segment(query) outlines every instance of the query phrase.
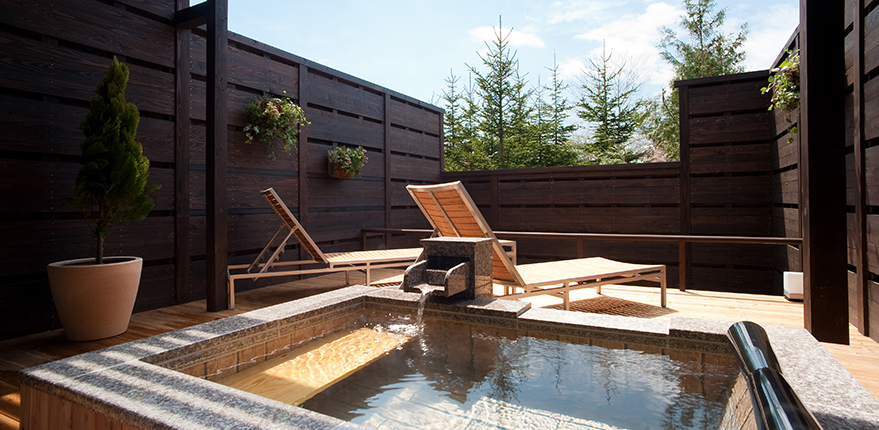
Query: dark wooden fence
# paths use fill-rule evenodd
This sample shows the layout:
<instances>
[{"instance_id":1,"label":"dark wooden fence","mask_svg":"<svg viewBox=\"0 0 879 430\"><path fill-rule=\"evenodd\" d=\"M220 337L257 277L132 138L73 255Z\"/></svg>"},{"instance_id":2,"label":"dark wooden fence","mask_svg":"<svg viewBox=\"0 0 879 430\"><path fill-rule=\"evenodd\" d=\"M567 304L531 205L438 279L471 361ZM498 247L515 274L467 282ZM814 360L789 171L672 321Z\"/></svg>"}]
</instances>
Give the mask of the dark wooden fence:
<instances>
[{"instance_id":1,"label":"dark wooden fence","mask_svg":"<svg viewBox=\"0 0 879 430\"><path fill-rule=\"evenodd\" d=\"M846 0L845 38L846 132L845 138L847 178L846 182L849 278L849 321L863 333L879 341L879 249L879 173L879 84L879 31L879 9L875 0L860 1Z\"/></svg>"},{"instance_id":2,"label":"dark wooden fence","mask_svg":"<svg viewBox=\"0 0 879 430\"><path fill-rule=\"evenodd\" d=\"M175 1L161 0L22 2L0 0L0 51L4 55L0 73L0 269L0 339L58 327L45 272L47 262L92 255L93 243L81 215L62 201L72 195L82 137L79 128L96 85L115 54L132 69L127 97L142 111L138 137L152 163L151 181L163 186L154 196L157 206L144 222L116 228L109 240L108 255L142 255L146 263L135 310L146 310L205 297L205 133L206 44L204 30L185 31L179 39L174 25ZM403 201L407 182L437 182L441 168L441 109L233 33L228 36L228 209L230 262L251 260L277 227L278 221L258 192L274 186L325 252L359 249L361 227L411 227L412 214ZM293 98L305 107L311 125L304 129L298 152L270 159L263 144L244 144L244 105L264 91ZM334 145L364 146L369 159L361 178L340 181L326 175L326 151ZM178 87L190 89L190 103L180 102ZM411 244L411 237L394 237L389 245ZM373 238L370 247L385 247L385 242Z\"/></svg>"}]
</instances>

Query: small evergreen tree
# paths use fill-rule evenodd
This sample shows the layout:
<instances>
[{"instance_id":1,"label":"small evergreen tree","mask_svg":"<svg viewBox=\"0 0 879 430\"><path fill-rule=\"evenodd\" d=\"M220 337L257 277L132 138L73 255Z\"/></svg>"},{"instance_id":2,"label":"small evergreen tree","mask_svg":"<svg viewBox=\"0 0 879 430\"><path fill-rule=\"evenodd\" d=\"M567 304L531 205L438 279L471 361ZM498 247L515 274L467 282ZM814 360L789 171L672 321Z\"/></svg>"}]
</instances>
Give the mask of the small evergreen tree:
<instances>
[{"instance_id":1,"label":"small evergreen tree","mask_svg":"<svg viewBox=\"0 0 879 430\"><path fill-rule=\"evenodd\" d=\"M110 233L110 226L115 223L141 220L146 217L155 204L146 193L158 189L157 185L147 185L149 173L149 160L142 154L142 146L135 139L139 118L139 111L133 103L126 102L125 93L129 76L129 68L114 57L112 64L98 85L95 94L90 101L90 110L81 125L85 138L82 146L81 168L76 180L75 197L71 200L74 206L83 211L95 235L97 243L96 264L102 264L105 240Z\"/></svg>"}]
</instances>

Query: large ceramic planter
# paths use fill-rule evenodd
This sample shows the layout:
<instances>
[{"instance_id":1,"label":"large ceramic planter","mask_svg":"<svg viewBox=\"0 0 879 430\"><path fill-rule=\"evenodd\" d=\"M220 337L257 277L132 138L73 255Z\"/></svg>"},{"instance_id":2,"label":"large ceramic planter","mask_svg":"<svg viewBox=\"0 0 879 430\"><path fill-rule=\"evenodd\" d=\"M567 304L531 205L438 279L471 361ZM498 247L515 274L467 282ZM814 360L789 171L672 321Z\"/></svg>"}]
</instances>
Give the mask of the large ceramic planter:
<instances>
[{"instance_id":1,"label":"large ceramic planter","mask_svg":"<svg viewBox=\"0 0 879 430\"><path fill-rule=\"evenodd\" d=\"M119 335L127 330L138 290L143 260L139 257L104 257L105 264L97 265L94 258L61 261L49 264L47 270L54 302L67 338L76 341L95 340Z\"/></svg>"}]
</instances>

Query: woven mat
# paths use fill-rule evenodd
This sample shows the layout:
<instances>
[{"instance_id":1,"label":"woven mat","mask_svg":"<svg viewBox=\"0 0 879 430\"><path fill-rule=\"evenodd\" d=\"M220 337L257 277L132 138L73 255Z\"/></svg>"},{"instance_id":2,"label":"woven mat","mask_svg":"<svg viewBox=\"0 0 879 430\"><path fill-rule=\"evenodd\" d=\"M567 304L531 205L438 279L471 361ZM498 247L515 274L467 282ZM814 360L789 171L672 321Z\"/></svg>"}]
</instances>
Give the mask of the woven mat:
<instances>
[{"instance_id":1,"label":"woven mat","mask_svg":"<svg viewBox=\"0 0 879 430\"><path fill-rule=\"evenodd\" d=\"M573 311L613 315L646 318L653 318L675 313L672 309L606 296L601 296L593 298L570 302L569 310ZM563 310L565 305L559 304L557 305L547 306L547 308Z\"/></svg>"}]
</instances>

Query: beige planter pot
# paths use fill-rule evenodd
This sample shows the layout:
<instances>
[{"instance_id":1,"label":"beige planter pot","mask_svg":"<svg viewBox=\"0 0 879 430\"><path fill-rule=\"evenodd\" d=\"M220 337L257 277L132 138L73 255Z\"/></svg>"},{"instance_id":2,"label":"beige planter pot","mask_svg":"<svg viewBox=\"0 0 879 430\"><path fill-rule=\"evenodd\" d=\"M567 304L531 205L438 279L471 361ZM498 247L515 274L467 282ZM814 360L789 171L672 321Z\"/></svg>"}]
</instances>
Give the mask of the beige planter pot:
<instances>
[{"instance_id":1,"label":"beige planter pot","mask_svg":"<svg viewBox=\"0 0 879 430\"><path fill-rule=\"evenodd\" d=\"M49 264L47 268L50 285L54 302L67 338L76 341L95 340L119 335L127 330L138 290L143 260L139 257L104 257L105 264L100 265L94 264L95 259L91 258L61 261Z\"/></svg>"}]
</instances>

